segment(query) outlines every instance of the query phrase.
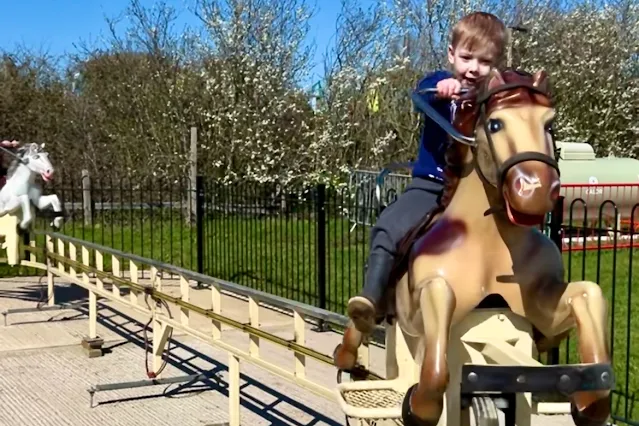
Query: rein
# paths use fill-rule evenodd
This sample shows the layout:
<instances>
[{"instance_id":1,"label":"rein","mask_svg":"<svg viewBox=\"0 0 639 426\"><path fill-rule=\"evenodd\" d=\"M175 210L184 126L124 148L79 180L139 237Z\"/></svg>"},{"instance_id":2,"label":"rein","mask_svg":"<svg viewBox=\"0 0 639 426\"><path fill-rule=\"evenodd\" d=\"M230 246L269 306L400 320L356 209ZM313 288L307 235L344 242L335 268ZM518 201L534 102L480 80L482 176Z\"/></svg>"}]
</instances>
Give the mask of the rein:
<instances>
[{"instance_id":1,"label":"rein","mask_svg":"<svg viewBox=\"0 0 639 426\"><path fill-rule=\"evenodd\" d=\"M26 165L28 162L28 160L21 157L12 151L0 145L0 150L19 161L20 162Z\"/></svg>"},{"instance_id":2,"label":"rein","mask_svg":"<svg viewBox=\"0 0 639 426\"><path fill-rule=\"evenodd\" d=\"M560 174L557 159L538 152L522 152L516 154L500 164L498 160L493 139L489 130L486 112L486 105L490 98L500 92L520 88L525 88L531 91L547 96L545 92L530 84L518 82L514 83L507 83L481 94L476 100L480 110L479 120L482 124L487 139L493 162L497 168L497 182L487 178L479 166L477 166L482 179L501 191L503 180L509 169L519 163L527 161L540 161L552 167ZM462 134L447 120L419 95L419 93L435 93L437 89L427 89L420 91L411 91L411 97L417 108L439 125L453 139L472 148L474 155L478 146L476 137L469 137ZM557 152L556 145L553 137L553 152Z\"/></svg>"}]
</instances>

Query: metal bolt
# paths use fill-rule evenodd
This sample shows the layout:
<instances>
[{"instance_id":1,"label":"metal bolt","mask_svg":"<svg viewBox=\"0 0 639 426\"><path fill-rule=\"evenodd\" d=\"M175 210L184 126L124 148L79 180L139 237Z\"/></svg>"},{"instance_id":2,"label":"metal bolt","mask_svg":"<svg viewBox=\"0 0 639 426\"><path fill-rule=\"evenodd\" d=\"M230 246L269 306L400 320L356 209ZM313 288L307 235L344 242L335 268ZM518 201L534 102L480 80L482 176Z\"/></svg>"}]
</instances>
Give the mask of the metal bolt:
<instances>
[{"instance_id":1,"label":"metal bolt","mask_svg":"<svg viewBox=\"0 0 639 426\"><path fill-rule=\"evenodd\" d=\"M526 377L523 375L521 375L517 377L516 381L519 383L526 383Z\"/></svg>"},{"instance_id":2,"label":"metal bolt","mask_svg":"<svg viewBox=\"0 0 639 426\"><path fill-rule=\"evenodd\" d=\"M476 373L472 372L468 374L468 380L471 382L476 382L478 379L478 377Z\"/></svg>"},{"instance_id":3,"label":"metal bolt","mask_svg":"<svg viewBox=\"0 0 639 426\"><path fill-rule=\"evenodd\" d=\"M506 318L505 315L501 314L500 313L497 317L499 321L503 321L501 322L505 321Z\"/></svg>"},{"instance_id":4,"label":"metal bolt","mask_svg":"<svg viewBox=\"0 0 639 426\"><path fill-rule=\"evenodd\" d=\"M567 391L571 380L569 376L565 374L564 374L560 377L559 381L558 386L557 386L560 390Z\"/></svg>"},{"instance_id":5,"label":"metal bolt","mask_svg":"<svg viewBox=\"0 0 639 426\"><path fill-rule=\"evenodd\" d=\"M608 372L603 372L601 375L601 380L604 384L608 382L610 378L610 376Z\"/></svg>"}]
</instances>

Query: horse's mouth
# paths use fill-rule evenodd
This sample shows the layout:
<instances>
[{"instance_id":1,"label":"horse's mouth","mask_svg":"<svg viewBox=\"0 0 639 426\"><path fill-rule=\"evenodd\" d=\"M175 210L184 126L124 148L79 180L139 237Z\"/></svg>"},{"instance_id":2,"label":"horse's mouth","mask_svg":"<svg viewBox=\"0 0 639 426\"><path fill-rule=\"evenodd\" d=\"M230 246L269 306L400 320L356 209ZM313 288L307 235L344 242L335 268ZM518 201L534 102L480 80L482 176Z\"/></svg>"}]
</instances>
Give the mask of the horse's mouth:
<instances>
[{"instance_id":1,"label":"horse's mouth","mask_svg":"<svg viewBox=\"0 0 639 426\"><path fill-rule=\"evenodd\" d=\"M544 221L546 215L530 214L525 213L515 210L510 204L506 198L505 202L507 214L509 219L513 224L525 227L530 227L537 226L541 225Z\"/></svg>"},{"instance_id":2,"label":"horse's mouth","mask_svg":"<svg viewBox=\"0 0 639 426\"><path fill-rule=\"evenodd\" d=\"M46 182L49 182L53 180L53 174L43 173L41 173L41 175L42 179Z\"/></svg>"}]
</instances>

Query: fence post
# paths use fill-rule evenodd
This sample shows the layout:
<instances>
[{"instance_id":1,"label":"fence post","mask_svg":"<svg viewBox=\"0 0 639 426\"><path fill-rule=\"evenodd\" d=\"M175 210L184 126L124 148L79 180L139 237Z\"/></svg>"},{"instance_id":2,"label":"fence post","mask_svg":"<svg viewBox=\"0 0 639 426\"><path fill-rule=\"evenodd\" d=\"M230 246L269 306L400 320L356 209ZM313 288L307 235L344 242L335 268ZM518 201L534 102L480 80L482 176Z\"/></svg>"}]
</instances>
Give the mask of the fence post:
<instances>
[{"instance_id":1,"label":"fence post","mask_svg":"<svg viewBox=\"0 0 639 426\"><path fill-rule=\"evenodd\" d=\"M197 176L198 172L197 165L198 162L197 157L197 129L194 125L190 130L189 168L189 182L187 194L187 203L186 222L188 226L192 226L197 216Z\"/></svg>"},{"instance_id":2,"label":"fence post","mask_svg":"<svg viewBox=\"0 0 639 426\"><path fill-rule=\"evenodd\" d=\"M549 228L550 238L556 245L561 253L563 244L562 237L562 226L564 211L564 196L559 196L559 197L551 214ZM549 364L555 365L559 364L559 347L551 349L548 354L548 358L547 360Z\"/></svg>"},{"instance_id":3,"label":"fence post","mask_svg":"<svg viewBox=\"0 0 639 426\"><path fill-rule=\"evenodd\" d=\"M85 169L81 170L82 176L82 190L84 225L87 226L92 226L92 216L93 208L92 210L91 187L91 183L90 178L89 171Z\"/></svg>"},{"instance_id":4,"label":"fence post","mask_svg":"<svg viewBox=\"0 0 639 426\"><path fill-rule=\"evenodd\" d=\"M195 212L196 219L197 261L197 272L203 274L204 272L204 218L204 176L198 175L195 180L196 186L196 204ZM201 284L198 280L197 287L201 289Z\"/></svg>"},{"instance_id":5,"label":"fence post","mask_svg":"<svg viewBox=\"0 0 639 426\"><path fill-rule=\"evenodd\" d=\"M316 188L315 206L316 216L316 227L317 279L317 287L319 308L326 309L326 297L327 293L326 284L326 208L326 188L325 184L318 184ZM326 331L329 329L324 322L319 321L316 331Z\"/></svg>"}]
</instances>

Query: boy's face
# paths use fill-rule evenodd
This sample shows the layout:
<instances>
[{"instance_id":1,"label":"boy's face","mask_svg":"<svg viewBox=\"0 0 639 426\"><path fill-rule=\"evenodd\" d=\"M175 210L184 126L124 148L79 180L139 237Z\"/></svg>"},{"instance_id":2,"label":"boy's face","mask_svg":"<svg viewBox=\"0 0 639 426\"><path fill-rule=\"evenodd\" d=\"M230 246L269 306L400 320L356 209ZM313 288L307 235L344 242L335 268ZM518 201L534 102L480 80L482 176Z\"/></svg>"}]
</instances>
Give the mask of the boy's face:
<instances>
[{"instance_id":1,"label":"boy's face","mask_svg":"<svg viewBox=\"0 0 639 426\"><path fill-rule=\"evenodd\" d=\"M462 87L467 88L472 88L477 87L488 74L493 66L494 60L494 56L487 50L482 51L474 50L469 50L462 45L455 48L449 45L448 52L448 59L453 68L453 72L456 78L462 83Z\"/></svg>"}]
</instances>

